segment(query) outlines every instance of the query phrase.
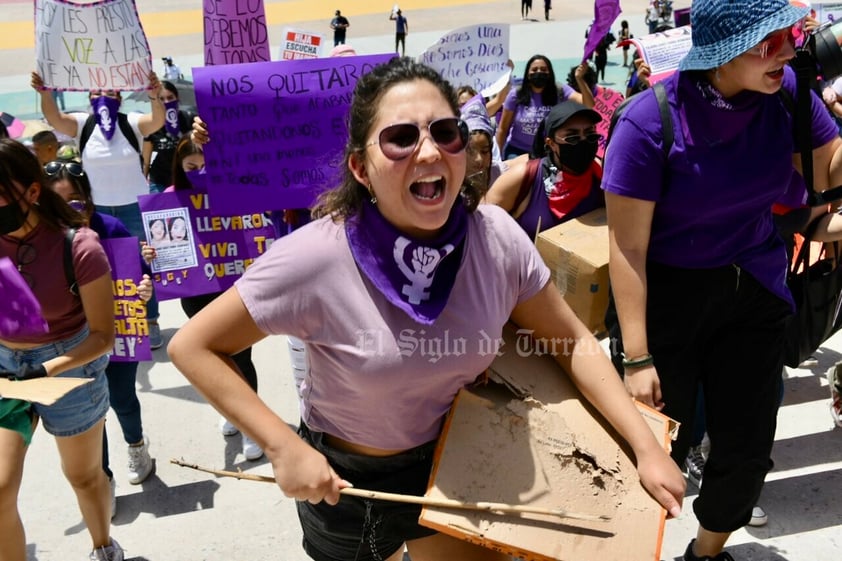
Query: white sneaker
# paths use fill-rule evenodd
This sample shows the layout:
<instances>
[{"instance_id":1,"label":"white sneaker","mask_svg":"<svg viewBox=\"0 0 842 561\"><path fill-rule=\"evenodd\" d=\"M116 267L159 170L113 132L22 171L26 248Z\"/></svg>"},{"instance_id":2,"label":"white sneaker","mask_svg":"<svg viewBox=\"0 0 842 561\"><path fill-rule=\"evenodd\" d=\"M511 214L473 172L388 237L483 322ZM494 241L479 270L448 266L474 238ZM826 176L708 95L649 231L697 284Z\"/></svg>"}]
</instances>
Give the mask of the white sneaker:
<instances>
[{"instance_id":1,"label":"white sneaker","mask_svg":"<svg viewBox=\"0 0 842 561\"><path fill-rule=\"evenodd\" d=\"M225 436L231 436L236 435L239 431L239 429L231 423L224 417L220 417L219 422L219 428L221 433Z\"/></svg>"},{"instance_id":2,"label":"white sneaker","mask_svg":"<svg viewBox=\"0 0 842 561\"><path fill-rule=\"evenodd\" d=\"M243 454L247 460L252 461L256 460L262 457L264 454L263 450L259 447L257 443L252 440L244 434L242 436Z\"/></svg>"},{"instance_id":3,"label":"white sneaker","mask_svg":"<svg viewBox=\"0 0 842 561\"><path fill-rule=\"evenodd\" d=\"M116 491L116 479L112 476L109 481L110 491L111 518L113 519L115 517L117 508Z\"/></svg>"},{"instance_id":4,"label":"white sneaker","mask_svg":"<svg viewBox=\"0 0 842 561\"><path fill-rule=\"evenodd\" d=\"M751 518L748 524L749 526L758 527L766 525L768 521L768 517L764 510L759 506L755 506L752 510Z\"/></svg>"},{"instance_id":5,"label":"white sneaker","mask_svg":"<svg viewBox=\"0 0 842 561\"><path fill-rule=\"evenodd\" d=\"M124 554L123 550L117 542L111 537L111 545L106 547L100 547L92 551L89 557L89 561L124 561Z\"/></svg>"},{"instance_id":6,"label":"white sneaker","mask_svg":"<svg viewBox=\"0 0 842 561\"><path fill-rule=\"evenodd\" d=\"M152 472L154 468L154 463L148 452L149 442L148 436L144 435L141 446L128 446L128 479L131 484L136 485L142 483Z\"/></svg>"}]
</instances>

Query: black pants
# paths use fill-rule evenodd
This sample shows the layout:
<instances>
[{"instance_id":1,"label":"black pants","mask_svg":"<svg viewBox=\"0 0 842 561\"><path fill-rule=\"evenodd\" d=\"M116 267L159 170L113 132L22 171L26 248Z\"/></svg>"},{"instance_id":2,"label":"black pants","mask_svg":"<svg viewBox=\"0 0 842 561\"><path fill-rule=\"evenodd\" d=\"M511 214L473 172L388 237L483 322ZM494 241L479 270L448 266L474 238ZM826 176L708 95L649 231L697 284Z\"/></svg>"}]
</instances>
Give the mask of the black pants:
<instances>
[{"instance_id":1,"label":"black pants","mask_svg":"<svg viewBox=\"0 0 842 561\"><path fill-rule=\"evenodd\" d=\"M251 359L251 346L231 357L250 387L256 392L258 388L258 381L255 367ZM180 301L182 308L186 315L191 318L223 293L219 292L202 295L182 298Z\"/></svg>"},{"instance_id":2,"label":"black pants","mask_svg":"<svg viewBox=\"0 0 842 561\"><path fill-rule=\"evenodd\" d=\"M706 464L702 489L693 507L701 526L713 532L731 532L747 524L762 488L765 475L772 468L771 453L775 432L783 362L782 350L786 325L791 313L789 305L769 292L745 271L733 266L704 270L686 270L650 263L647 268L647 333L650 352L654 358L665 406L663 412L681 423L678 439L673 444L672 457L681 467L691 444L699 384L704 392L707 429L711 442L710 456ZM621 364L622 340L612 294L606 319L611 341L612 359L619 372L623 372Z\"/></svg>"}]
</instances>

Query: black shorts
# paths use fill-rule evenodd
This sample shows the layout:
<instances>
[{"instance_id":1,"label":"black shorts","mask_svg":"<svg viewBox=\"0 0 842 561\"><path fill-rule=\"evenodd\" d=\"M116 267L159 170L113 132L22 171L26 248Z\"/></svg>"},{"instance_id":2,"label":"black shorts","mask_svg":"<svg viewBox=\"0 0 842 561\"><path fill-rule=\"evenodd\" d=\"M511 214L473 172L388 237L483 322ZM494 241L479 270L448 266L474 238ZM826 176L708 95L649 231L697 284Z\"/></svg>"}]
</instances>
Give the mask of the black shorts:
<instances>
[{"instance_id":1,"label":"black shorts","mask_svg":"<svg viewBox=\"0 0 842 561\"><path fill-rule=\"evenodd\" d=\"M315 505L305 501L296 502L303 533L303 546L307 554L316 561L380 561L397 552L406 541L431 536L438 532L418 525L421 506L343 496L335 507L323 502ZM302 422L298 432L303 439L325 456L338 475L358 488L419 496L425 494L431 470L436 440L397 455L386 457L370 457L337 450L324 443L324 433L310 431Z\"/></svg>"}]
</instances>

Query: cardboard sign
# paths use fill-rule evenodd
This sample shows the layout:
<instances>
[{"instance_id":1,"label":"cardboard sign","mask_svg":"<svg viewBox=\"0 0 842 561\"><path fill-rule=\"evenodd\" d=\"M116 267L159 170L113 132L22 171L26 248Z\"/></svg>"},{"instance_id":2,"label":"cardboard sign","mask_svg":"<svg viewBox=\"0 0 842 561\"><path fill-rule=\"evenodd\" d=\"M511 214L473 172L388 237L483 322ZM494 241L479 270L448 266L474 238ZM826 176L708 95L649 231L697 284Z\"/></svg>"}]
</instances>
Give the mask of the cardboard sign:
<instances>
[{"instance_id":1,"label":"cardboard sign","mask_svg":"<svg viewBox=\"0 0 842 561\"><path fill-rule=\"evenodd\" d=\"M268 62L194 69L194 82L199 113L208 124L212 139L204 148L209 193L216 206L232 213L246 213L309 207L321 191L339 184L343 149L347 140L346 118L357 79L378 64L390 60L394 54Z\"/></svg>"},{"instance_id":2,"label":"cardboard sign","mask_svg":"<svg viewBox=\"0 0 842 561\"><path fill-rule=\"evenodd\" d=\"M490 97L502 89L508 82L510 69L506 64L509 58L509 24L480 24L460 28L448 32L418 57L419 61L435 69L455 87L468 85L485 97Z\"/></svg>"},{"instance_id":3,"label":"cardboard sign","mask_svg":"<svg viewBox=\"0 0 842 561\"><path fill-rule=\"evenodd\" d=\"M55 376L22 381L11 381L0 377L0 397L7 399L16 399L43 404L48 406L53 404L75 388L93 381L93 378L55 377Z\"/></svg>"},{"instance_id":4,"label":"cardboard sign","mask_svg":"<svg viewBox=\"0 0 842 561\"><path fill-rule=\"evenodd\" d=\"M317 58L322 56L322 48L325 43L325 35L293 29L288 27L283 29L282 38L282 44L280 48L279 57L280 60L296 60Z\"/></svg>"},{"instance_id":5,"label":"cardboard sign","mask_svg":"<svg viewBox=\"0 0 842 561\"><path fill-rule=\"evenodd\" d=\"M536 561L586 560L615 561L659 561L666 511L642 488L630 450L606 421L588 404L552 356L554 341L534 340L529 333L504 330L504 343L489 371L493 385L459 392L448 416L434 458L433 470L426 496L472 502L496 502L611 517L608 521L590 521L539 514L506 515L484 512L423 507L419 523L449 535L521 558ZM675 422L656 411L640 404L639 410L660 443L667 449L678 428ZM605 352L595 343L594 352Z\"/></svg>"},{"instance_id":6,"label":"cardboard sign","mask_svg":"<svg viewBox=\"0 0 842 561\"><path fill-rule=\"evenodd\" d=\"M115 340L109 360L117 362L128 362L152 360L152 353L148 338L149 333L145 303L138 297L137 286L142 277L138 239L134 237L122 238L100 239L111 267L112 289L114 300Z\"/></svg>"},{"instance_id":7,"label":"cardboard sign","mask_svg":"<svg viewBox=\"0 0 842 561\"><path fill-rule=\"evenodd\" d=\"M271 221L262 213L220 215L220 206L211 207L209 194L199 189L158 194L138 197L148 243L156 249L157 257L152 263L153 281L159 300L165 300L224 291L234 283L254 260L268 249L274 239L274 229ZM165 230L161 236L158 232L159 226Z\"/></svg>"},{"instance_id":8,"label":"cardboard sign","mask_svg":"<svg viewBox=\"0 0 842 561\"><path fill-rule=\"evenodd\" d=\"M596 95L594 96L595 104L593 109L599 113L602 119L596 126L597 132L603 135L603 139L600 141L597 156L601 158L604 156L611 118L615 110L624 101L624 96L619 92L609 88L598 86Z\"/></svg>"},{"instance_id":9,"label":"cardboard sign","mask_svg":"<svg viewBox=\"0 0 842 561\"><path fill-rule=\"evenodd\" d=\"M133 0L105 0L88 4L80 4L59 0L35 0L36 70L48 88L72 91L107 90L143 90L148 84L148 76L152 68L150 49Z\"/></svg>"},{"instance_id":10,"label":"cardboard sign","mask_svg":"<svg viewBox=\"0 0 842 561\"><path fill-rule=\"evenodd\" d=\"M268 37L268 31L263 0L203 0L204 42L204 66L266 61L270 61L270 51Z\"/></svg>"}]
</instances>

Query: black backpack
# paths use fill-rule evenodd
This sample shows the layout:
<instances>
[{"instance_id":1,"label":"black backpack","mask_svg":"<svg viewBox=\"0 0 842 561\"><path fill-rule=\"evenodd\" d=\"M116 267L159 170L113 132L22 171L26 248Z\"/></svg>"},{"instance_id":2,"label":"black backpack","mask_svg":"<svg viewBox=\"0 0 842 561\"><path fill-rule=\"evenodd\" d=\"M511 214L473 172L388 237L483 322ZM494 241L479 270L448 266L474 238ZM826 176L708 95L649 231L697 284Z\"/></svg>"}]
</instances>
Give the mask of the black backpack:
<instances>
[{"instance_id":1,"label":"black backpack","mask_svg":"<svg viewBox=\"0 0 842 561\"><path fill-rule=\"evenodd\" d=\"M122 113L117 113L117 122L121 131L134 149L140 154L141 150L136 136L128 121L126 114ZM79 142L79 152L80 158L83 153L85 147L97 124L95 115L89 115L82 129Z\"/></svg>"}]
</instances>

